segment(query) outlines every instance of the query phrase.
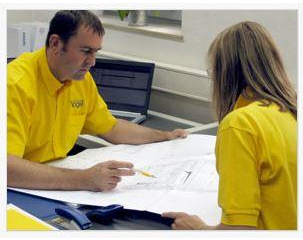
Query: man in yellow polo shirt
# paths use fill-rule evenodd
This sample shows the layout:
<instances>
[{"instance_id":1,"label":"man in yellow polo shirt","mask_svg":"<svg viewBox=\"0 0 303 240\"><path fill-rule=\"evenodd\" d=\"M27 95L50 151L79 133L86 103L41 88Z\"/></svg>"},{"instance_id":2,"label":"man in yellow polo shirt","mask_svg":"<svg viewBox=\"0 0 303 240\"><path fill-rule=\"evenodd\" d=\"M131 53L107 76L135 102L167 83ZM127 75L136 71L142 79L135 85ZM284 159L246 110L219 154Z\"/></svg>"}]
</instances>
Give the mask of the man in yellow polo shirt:
<instances>
[{"instance_id":1,"label":"man in yellow polo shirt","mask_svg":"<svg viewBox=\"0 0 303 240\"><path fill-rule=\"evenodd\" d=\"M117 143L139 144L174 139L180 137L186 137L186 131L179 129L169 132L161 131L148 128L122 120L115 119L108 110L106 104L99 95L93 79L89 72L90 67L94 66L96 52L101 49L104 30L100 21L91 11L58 11L51 21L45 47L35 52L23 54L8 65L8 121L7 141L8 163L8 186L13 187L39 189L81 190L104 191L110 190L116 187L122 176L134 176L133 165L127 162L109 161L98 164L88 169L83 170L55 168L40 163L65 157L74 145L80 133L98 135L110 142Z\"/></svg>"}]
</instances>

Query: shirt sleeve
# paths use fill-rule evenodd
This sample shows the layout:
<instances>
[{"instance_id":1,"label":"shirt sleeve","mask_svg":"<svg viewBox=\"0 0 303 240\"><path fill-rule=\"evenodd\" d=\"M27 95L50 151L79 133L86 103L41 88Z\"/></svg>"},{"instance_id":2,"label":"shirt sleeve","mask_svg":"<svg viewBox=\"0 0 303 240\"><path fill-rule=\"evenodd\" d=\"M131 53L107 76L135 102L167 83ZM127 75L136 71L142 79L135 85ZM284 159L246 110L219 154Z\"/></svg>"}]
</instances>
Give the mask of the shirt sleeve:
<instances>
[{"instance_id":1,"label":"shirt sleeve","mask_svg":"<svg viewBox=\"0 0 303 240\"><path fill-rule=\"evenodd\" d=\"M222 209L222 216L221 223L227 225L235 225L252 226L256 227L258 224L258 218L261 207L260 194L260 189L257 170L255 137L249 132L230 127L218 132L216 147L217 168L219 175L219 205Z\"/></svg>"},{"instance_id":2,"label":"shirt sleeve","mask_svg":"<svg viewBox=\"0 0 303 240\"><path fill-rule=\"evenodd\" d=\"M28 97L26 93L18 83L9 83L8 86L7 109L7 154L17 155L15 156L23 157L26 144L28 138L28 134L30 125L30 118L31 114L30 114L33 103L33 101Z\"/></svg>"},{"instance_id":3,"label":"shirt sleeve","mask_svg":"<svg viewBox=\"0 0 303 240\"><path fill-rule=\"evenodd\" d=\"M94 135L103 134L109 131L113 128L117 121L115 117L112 115L108 109L106 104L102 98L99 94L95 83L91 76L89 76L90 78L90 95L89 108L85 123L83 128L81 132L83 134L90 134Z\"/></svg>"}]
</instances>

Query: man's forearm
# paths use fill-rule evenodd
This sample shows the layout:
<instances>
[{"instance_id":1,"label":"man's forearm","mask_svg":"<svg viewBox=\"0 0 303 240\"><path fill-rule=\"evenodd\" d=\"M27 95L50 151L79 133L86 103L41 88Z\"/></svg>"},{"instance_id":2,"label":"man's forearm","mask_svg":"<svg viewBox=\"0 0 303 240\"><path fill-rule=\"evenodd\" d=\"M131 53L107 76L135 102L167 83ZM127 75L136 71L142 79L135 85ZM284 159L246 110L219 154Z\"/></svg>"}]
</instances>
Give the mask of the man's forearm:
<instances>
[{"instance_id":1,"label":"man's forearm","mask_svg":"<svg viewBox=\"0 0 303 240\"><path fill-rule=\"evenodd\" d=\"M119 119L117 123L112 130L108 133L101 136L103 138L111 143L120 144L118 143L137 144L141 144L146 143L163 141L170 140L170 132L158 130L153 129L149 128L123 120Z\"/></svg>"},{"instance_id":2,"label":"man's forearm","mask_svg":"<svg viewBox=\"0 0 303 240\"><path fill-rule=\"evenodd\" d=\"M87 177L85 171L81 170L66 169L53 167L38 163L28 161L16 156L9 155L7 165L7 185L10 187L24 188L33 189L45 189L68 190L74 190L87 189L88 186L86 182Z\"/></svg>"}]
</instances>

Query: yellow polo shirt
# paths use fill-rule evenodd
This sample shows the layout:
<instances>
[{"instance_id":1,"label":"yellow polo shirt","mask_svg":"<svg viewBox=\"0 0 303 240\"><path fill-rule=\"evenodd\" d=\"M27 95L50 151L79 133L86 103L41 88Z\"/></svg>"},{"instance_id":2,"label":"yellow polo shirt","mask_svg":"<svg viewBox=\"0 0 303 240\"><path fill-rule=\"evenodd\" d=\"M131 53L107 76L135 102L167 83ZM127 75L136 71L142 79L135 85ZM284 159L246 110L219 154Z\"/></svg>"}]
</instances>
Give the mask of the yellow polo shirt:
<instances>
[{"instance_id":1,"label":"yellow polo shirt","mask_svg":"<svg viewBox=\"0 0 303 240\"><path fill-rule=\"evenodd\" d=\"M218 130L216 146L217 169L220 177L219 184L219 204L222 209L222 216L221 223L228 225L236 225L253 226L259 229L297 229L297 122L293 115L289 112L283 112L279 111L279 107L274 103L269 106L260 106L260 101L250 102L240 95L234 110L223 119Z\"/></svg>"},{"instance_id":2,"label":"yellow polo shirt","mask_svg":"<svg viewBox=\"0 0 303 240\"><path fill-rule=\"evenodd\" d=\"M83 80L69 80L63 84L56 79L49 69L46 54L46 49L43 48L35 52L23 54L15 60L8 64L7 72L8 76L7 123L7 153L19 156L31 161L42 162L64 157L74 145L80 133L95 134L103 134L109 131L116 124L116 120L108 110L106 104L99 95L93 79L89 72L86 74Z\"/></svg>"}]
</instances>

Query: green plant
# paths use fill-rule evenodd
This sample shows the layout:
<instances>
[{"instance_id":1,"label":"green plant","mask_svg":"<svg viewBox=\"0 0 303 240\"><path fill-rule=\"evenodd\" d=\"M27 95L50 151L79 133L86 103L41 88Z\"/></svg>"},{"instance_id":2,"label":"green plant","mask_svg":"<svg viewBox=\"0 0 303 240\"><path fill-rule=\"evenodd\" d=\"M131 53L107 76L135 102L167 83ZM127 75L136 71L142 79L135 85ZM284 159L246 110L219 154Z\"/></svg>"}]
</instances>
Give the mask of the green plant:
<instances>
[{"instance_id":1,"label":"green plant","mask_svg":"<svg viewBox=\"0 0 303 240\"><path fill-rule=\"evenodd\" d=\"M151 14L155 17L160 17L160 11L158 10L153 10L152 13L154 14Z\"/></svg>"},{"instance_id":2,"label":"green plant","mask_svg":"<svg viewBox=\"0 0 303 240\"><path fill-rule=\"evenodd\" d=\"M118 10L118 14L122 22L124 19L124 18L128 16L129 12L129 10Z\"/></svg>"},{"instance_id":3,"label":"green plant","mask_svg":"<svg viewBox=\"0 0 303 240\"><path fill-rule=\"evenodd\" d=\"M118 10L118 14L121 20L122 22L126 16L127 17L129 13L131 10ZM160 10L153 10L152 13L153 16L156 17L160 17Z\"/></svg>"}]
</instances>

